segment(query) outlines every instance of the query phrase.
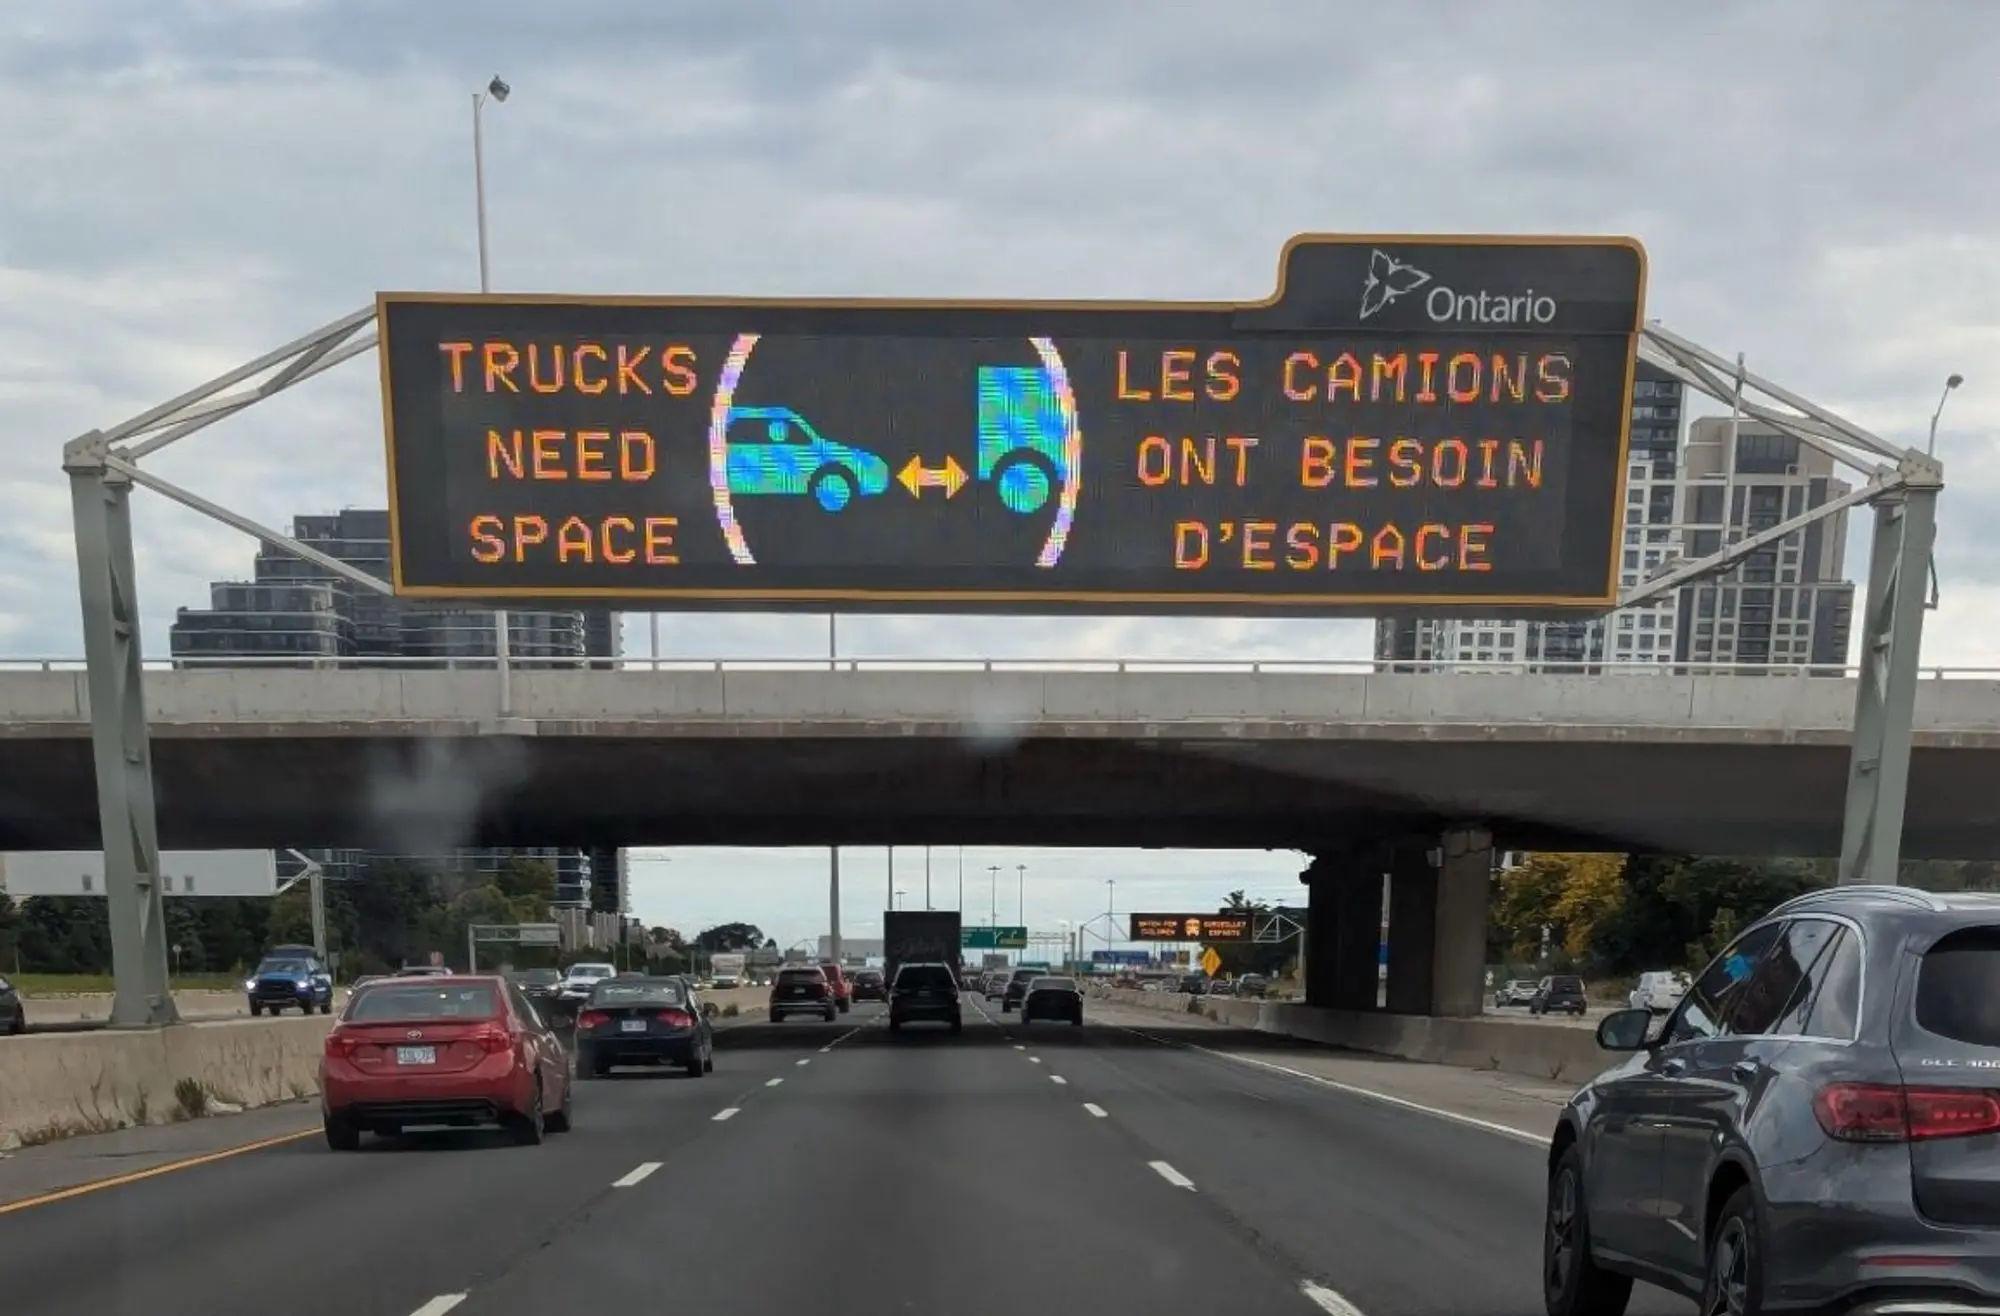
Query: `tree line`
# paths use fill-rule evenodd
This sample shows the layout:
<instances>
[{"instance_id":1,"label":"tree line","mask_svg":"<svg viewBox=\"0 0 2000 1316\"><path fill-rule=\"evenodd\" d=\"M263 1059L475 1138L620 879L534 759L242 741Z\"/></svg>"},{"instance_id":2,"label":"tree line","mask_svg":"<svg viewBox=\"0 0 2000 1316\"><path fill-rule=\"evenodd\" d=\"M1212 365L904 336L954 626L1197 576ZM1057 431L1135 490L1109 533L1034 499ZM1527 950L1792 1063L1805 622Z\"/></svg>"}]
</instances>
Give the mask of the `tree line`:
<instances>
[{"instance_id":1,"label":"tree line","mask_svg":"<svg viewBox=\"0 0 2000 1316\"><path fill-rule=\"evenodd\" d=\"M1662 968L1700 969L1745 927L1782 902L1837 881L1835 861L1697 856L1544 853L1529 855L1518 866L1501 871L1489 890L1489 962L1613 977ZM1910 861L1901 866L1899 883L1931 891L2000 890L2000 863L1981 861Z\"/></svg>"},{"instance_id":2,"label":"tree line","mask_svg":"<svg viewBox=\"0 0 2000 1316\"><path fill-rule=\"evenodd\" d=\"M358 879L323 883L327 946L337 956L342 980L428 962L434 952L452 967L465 968L469 927L550 922L557 872L547 861L510 857L493 874L386 859L371 862ZM190 976L246 973L275 944L312 944L312 924L309 888L303 882L274 897L164 897L164 927L172 972ZM108 902L103 896L37 896L16 902L0 891L0 973L107 974L113 969ZM688 938L672 927L651 926L637 944L606 950L480 945L481 968L507 961L518 967L562 967L574 961L613 958L621 967L664 972L693 972L714 952L776 946L755 925L737 922L717 925Z\"/></svg>"}]
</instances>

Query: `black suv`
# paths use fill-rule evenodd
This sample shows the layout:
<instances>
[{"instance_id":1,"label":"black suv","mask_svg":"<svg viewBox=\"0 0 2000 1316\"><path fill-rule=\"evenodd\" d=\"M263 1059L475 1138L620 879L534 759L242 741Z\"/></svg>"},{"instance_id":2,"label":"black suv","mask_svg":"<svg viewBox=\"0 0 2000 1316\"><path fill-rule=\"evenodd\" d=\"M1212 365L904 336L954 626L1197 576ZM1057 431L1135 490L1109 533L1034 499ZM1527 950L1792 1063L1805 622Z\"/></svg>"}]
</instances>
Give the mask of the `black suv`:
<instances>
[{"instance_id":1,"label":"black suv","mask_svg":"<svg viewBox=\"0 0 2000 1316\"><path fill-rule=\"evenodd\" d=\"M2000 895L1935 895L1901 887L1850 886L1811 893L1783 905L1735 939L1697 979L1654 1038L1647 1009L1616 1010L1597 1026L1600 1045L1633 1055L1586 1086L1566 1105L1549 1149L1543 1285L1550 1316L1620 1316L1638 1278L1700 1300L1702 1312L1746 1316L1781 1310L1835 1311L1852 1316L2000 1313Z\"/></svg>"},{"instance_id":2,"label":"black suv","mask_svg":"<svg viewBox=\"0 0 2000 1316\"><path fill-rule=\"evenodd\" d=\"M910 963L900 966L890 992L889 1011L889 1029L897 1032L904 1023L926 1021L946 1023L954 1034L963 1030L959 984L950 966L943 963Z\"/></svg>"},{"instance_id":3,"label":"black suv","mask_svg":"<svg viewBox=\"0 0 2000 1316\"><path fill-rule=\"evenodd\" d=\"M1529 1002L1530 1014L1572 1013L1581 1017L1587 1010L1587 1001L1582 979L1573 975L1555 975L1541 980Z\"/></svg>"}]
</instances>

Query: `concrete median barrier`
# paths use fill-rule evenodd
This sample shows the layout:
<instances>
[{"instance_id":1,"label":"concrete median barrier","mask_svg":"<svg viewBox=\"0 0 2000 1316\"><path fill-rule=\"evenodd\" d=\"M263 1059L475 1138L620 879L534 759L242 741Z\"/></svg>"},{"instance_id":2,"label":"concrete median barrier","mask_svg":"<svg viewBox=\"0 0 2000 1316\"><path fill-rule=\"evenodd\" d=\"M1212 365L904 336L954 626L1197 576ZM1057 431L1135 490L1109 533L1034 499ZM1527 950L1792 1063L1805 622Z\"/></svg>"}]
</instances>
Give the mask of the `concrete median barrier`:
<instances>
[{"instance_id":1,"label":"concrete median barrier","mask_svg":"<svg viewBox=\"0 0 2000 1316\"><path fill-rule=\"evenodd\" d=\"M1594 1032L1574 1027L1524 1026L1515 1021L1399 1015L1384 1012L1340 1011L1287 1002L1191 997L1175 994L1112 990L1106 999L1163 1015L1188 1015L1190 999L1200 1003L1194 1012L1217 1023L1355 1050L1419 1061L1520 1074L1547 1081L1581 1083L1610 1066L1616 1058L1596 1046Z\"/></svg>"},{"instance_id":2,"label":"concrete median barrier","mask_svg":"<svg viewBox=\"0 0 2000 1316\"><path fill-rule=\"evenodd\" d=\"M255 1107L312 1096L317 1092L319 1058L332 1017L313 1016L178 1025L165 1029L59 1034L8 1039L0 1058L0 1149L138 1125L174 1122L217 1110Z\"/></svg>"}]
</instances>

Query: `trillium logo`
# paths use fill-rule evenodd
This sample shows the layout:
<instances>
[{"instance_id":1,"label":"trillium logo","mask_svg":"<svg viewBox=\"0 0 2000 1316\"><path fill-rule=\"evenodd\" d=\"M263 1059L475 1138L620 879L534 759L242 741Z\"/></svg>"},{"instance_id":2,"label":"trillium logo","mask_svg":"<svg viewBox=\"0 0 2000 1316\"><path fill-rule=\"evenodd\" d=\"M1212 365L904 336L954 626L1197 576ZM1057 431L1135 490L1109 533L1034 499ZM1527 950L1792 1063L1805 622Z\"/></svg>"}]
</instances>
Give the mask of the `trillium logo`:
<instances>
[{"instance_id":1,"label":"trillium logo","mask_svg":"<svg viewBox=\"0 0 2000 1316\"><path fill-rule=\"evenodd\" d=\"M1435 280L1432 274L1378 249L1373 249L1363 287L1358 320L1367 321L1408 294L1426 288L1422 301L1426 317L1435 324L1469 323L1483 325L1521 324L1546 325L1555 319L1558 307L1554 298L1528 287L1516 293L1498 294L1489 291L1461 292Z\"/></svg>"},{"instance_id":2,"label":"trillium logo","mask_svg":"<svg viewBox=\"0 0 2000 1316\"><path fill-rule=\"evenodd\" d=\"M1380 249L1371 251L1369 272L1365 280L1358 318L1366 321L1405 294L1423 286L1431 281L1431 274L1399 261Z\"/></svg>"}]
</instances>

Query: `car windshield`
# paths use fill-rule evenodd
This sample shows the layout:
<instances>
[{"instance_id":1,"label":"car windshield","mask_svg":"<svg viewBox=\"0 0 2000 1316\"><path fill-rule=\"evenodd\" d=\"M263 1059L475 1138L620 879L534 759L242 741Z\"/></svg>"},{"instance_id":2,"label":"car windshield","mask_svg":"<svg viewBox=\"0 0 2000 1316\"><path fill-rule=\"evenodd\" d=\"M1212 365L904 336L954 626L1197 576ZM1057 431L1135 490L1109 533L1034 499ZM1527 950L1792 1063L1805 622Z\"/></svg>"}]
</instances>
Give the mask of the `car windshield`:
<instances>
[{"instance_id":1,"label":"car windshield","mask_svg":"<svg viewBox=\"0 0 2000 1316\"><path fill-rule=\"evenodd\" d=\"M489 983L424 985L398 983L390 985L372 985L354 995L344 1018L353 1022L490 1019L499 1015L498 994Z\"/></svg>"},{"instance_id":2,"label":"car windshield","mask_svg":"<svg viewBox=\"0 0 2000 1316\"><path fill-rule=\"evenodd\" d=\"M1072 992L1077 989L1074 978L1049 976L1035 978L1030 985L1030 991L1057 991Z\"/></svg>"},{"instance_id":3,"label":"car windshield","mask_svg":"<svg viewBox=\"0 0 2000 1316\"><path fill-rule=\"evenodd\" d=\"M607 964L577 964L571 966L567 971L568 978L573 981L582 981L613 977L616 972L614 966Z\"/></svg>"},{"instance_id":4,"label":"car windshield","mask_svg":"<svg viewBox=\"0 0 2000 1316\"><path fill-rule=\"evenodd\" d=\"M686 997L680 983L667 979L653 980L622 980L607 982L596 987L589 999L592 1006L614 1006L656 1004L665 1006L686 1004Z\"/></svg>"},{"instance_id":5,"label":"car windshield","mask_svg":"<svg viewBox=\"0 0 2000 1316\"><path fill-rule=\"evenodd\" d=\"M309 972L309 966L305 961L293 959L264 960L257 969L258 974L303 974Z\"/></svg>"}]
</instances>

